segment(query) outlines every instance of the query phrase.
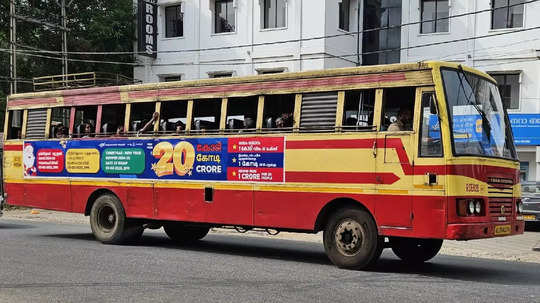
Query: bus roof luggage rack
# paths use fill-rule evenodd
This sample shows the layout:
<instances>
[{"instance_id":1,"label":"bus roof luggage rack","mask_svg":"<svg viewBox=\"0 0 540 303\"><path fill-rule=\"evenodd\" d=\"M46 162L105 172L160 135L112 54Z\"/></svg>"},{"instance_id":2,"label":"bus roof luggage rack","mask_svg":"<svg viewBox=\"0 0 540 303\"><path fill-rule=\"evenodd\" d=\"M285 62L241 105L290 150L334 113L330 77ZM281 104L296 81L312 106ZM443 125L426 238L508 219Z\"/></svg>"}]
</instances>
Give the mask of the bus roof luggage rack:
<instances>
[{"instance_id":1,"label":"bus roof luggage rack","mask_svg":"<svg viewBox=\"0 0 540 303\"><path fill-rule=\"evenodd\" d=\"M102 72L86 72L82 73L65 74L37 77L33 77L33 87L34 91L44 91L75 88L83 88L99 86L124 85L142 83L142 81L123 76L124 75Z\"/></svg>"}]
</instances>

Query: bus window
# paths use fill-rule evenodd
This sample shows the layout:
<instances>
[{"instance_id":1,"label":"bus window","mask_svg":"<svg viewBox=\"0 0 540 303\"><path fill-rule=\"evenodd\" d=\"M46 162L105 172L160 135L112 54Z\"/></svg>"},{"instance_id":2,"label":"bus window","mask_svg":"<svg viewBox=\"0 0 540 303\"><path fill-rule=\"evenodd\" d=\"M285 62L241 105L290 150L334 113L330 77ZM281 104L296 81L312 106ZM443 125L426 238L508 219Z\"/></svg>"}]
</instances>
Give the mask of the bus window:
<instances>
[{"instance_id":1,"label":"bus window","mask_svg":"<svg viewBox=\"0 0 540 303\"><path fill-rule=\"evenodd\" d=\"M193 125L192 129L196 131L215 130L219 129L221 107L222 99L204 99L202 100L194 100L192 118L193 116Z\"/></svg>"},{"instance_id":2,"label":"bus window","mask_svg":"<svg viewBox=\"0 0 540 303\"><path fill-rule=\"evenodd\" d=\"M362 129L370 130L373 125L375 98L375 90L357 90L353 91L346 91L345 95L343 117L343 129L351 130L352 129Z\"/></svg>"},{"instance_id":3,"label":"bus window","mask_svg":"<svg viewBox=\"0 0 540 303\"><path fill-rule=\"evenodd\" d=\"M95 132L96 119L97 115L97 106L83 106L81 107L77 107L75 111L75 115L73 133L73 137L76 138L88 137L91 134ZM90 132L87 131L90 129Z\"/></svg>"},{"instance_id":4,"label":"bus window","mask_svg":"<svg viewBox=\"0 0 540 303\"><path fill-rule=\"evenodd\" d=\"M255 125L257 117L258 100L258 96L251 96L253 97L233 98L228 99L227 110L227 123L226 127L228 130L251 129L255 129Z\"/></svg>"},{"instance_id":5,"label":"bus window","mask_svg":"<svg viewBox=\"0 0 540 303\"><path fill-rule=\"evenodd\" d=\"M422 95L421 117L420 138L420 148L419 155L422 157L442 157L442 148L440 124L437 112L438 112L434 93L432 92L427 92Z\"/></svg>"},{"instance_id":6,"label":"bus window","mask_svg":"<svg viewBox=\"0 0 540 303\"><path fill-rule=\"evenodd\" d=\"M152 119L152 116L155 111L155 102L145 102L143 103L135 103L131 104L131 109L129 127L129 131L134 133L141 130L145 124Z\"/></svg>"},{"instance_id":7,"label":"bus window","mask_svg":"<svg viewBox=\"0 0 540 303\"><path fill-rule=\"evenodd\" d=\"M411 131L414 111L415 88L411 87L407 87L403 88L388 88L384 90L382 108L381 127L381 131Z\"/></svg>"},{"instance_id":8,"label":"bus window","mask_svg":"<svg viewBox=\"0 0 540 303\"><path fill-rule=\"evenodd\" d=\"M161 102L161 108L160 131L164 133L169 133L180 134L185 133L187 120L187 101L170 101L166 102Z\"/></svg>"},{"instance_id":9,"label":"bus window","mask_svg":"<svg viewBox=\"0 0 540 303\"><path fill-rule=\"evenodd\" d=\"M124 129L125 113L125 104L113 104L111 105L104 105L102 110L101 125L101 132L104 136L108 136L115 135L122 136L126 134ZM153 114L154 110L150 113Z\"/></svg>"},{"instance_id":10,"label":"bus window","mask_svg":"<svg viewBox=\"0 0 540 303\"><path fill-rule=\"evenodd\" d=\"M49 137L52 138L62 138L67 137L69 128L70 116L70 107L56 107L51 109L51 119ZM94 132L94 130L91 131Z\"/></svg>"},{"instance_id":11,"label":"bus window","mask_svg":"<svg viewBox=\"0 0 540 303\"><path fill-rule=\"evenodd\" d=\"M22 110L13 110L9 112L9 117L8 132L7 137L8 135L8 139L21 139L22 125Z\"/></svg>"},{"instance_id":12,"label":"bus window","mask_svg":"<svg viewBox=\"0 0 540 303\"><path fill-rule=\"evenodd\" d=\"M269 95L265 96L264 109L264 113L263 128L269 129L280 128L286 128L291 131L294 124L293 116L295 103L295 94L288 94L286 95Z\"/></svg>"}]
</instances>

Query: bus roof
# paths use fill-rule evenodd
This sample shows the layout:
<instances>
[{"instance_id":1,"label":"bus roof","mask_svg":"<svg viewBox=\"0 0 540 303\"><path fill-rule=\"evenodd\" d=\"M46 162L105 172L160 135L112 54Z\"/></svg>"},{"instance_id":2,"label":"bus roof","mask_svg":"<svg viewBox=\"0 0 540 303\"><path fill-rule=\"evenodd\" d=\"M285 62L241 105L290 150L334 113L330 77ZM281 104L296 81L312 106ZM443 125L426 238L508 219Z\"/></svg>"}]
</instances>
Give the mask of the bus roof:
<instances>
[{"instance_id":1,"label":"bus roof","mask_svg":"<svg viewBox=\"0 0 540 303\"><path fill-rule=\"evenodd\" d=\"M207 79L195 80L187 80L118 86L84 88L15 94L8 96L8 107L17 107L62 106L64 103L64 98L76 97L79 99L84 96L93 95L100 95L100 104L107 104L123 102L129 102L128 93L133 92L155 91L178 88L216 86L223 85L244 84L262 82L282 81L330 77L363 75L384 74L400 72L405 72L424 71L443 67L458 68L459 64L446 62L434 61L428 61L424 62L392 64L368 66L353 67L322 70L261 75L240 77ZM464 70L486 77L494 81L489 75L474 69L463 66ZM145 96L142 92L140 100L149 99L146 101L157 101ZM88 102L88 97L85 98Z\"/></svg>"}]
</instances>

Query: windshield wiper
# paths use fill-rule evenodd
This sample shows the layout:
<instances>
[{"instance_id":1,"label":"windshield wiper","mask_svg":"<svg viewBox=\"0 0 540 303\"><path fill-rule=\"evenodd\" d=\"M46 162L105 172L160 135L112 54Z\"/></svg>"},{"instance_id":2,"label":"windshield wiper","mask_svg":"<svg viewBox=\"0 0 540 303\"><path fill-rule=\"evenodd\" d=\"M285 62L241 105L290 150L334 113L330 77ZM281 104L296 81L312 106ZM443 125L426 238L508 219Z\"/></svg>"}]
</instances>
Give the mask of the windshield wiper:
<instances>
[{"instance_id":1,"label":"windshield wiper","mask_svg":"<svg viewBox=\"0 0 540 303\"><path fill-rule=\"evenodd\" d=\"M459 65L457 69L461 72L458 75L459 81L468 105L472 105L481 117L482 121L482 127L487 136L489 143L491 140L491 129L492 131L491 125L484 110L480 108L478 104L470 99L470 95L466 93L462 78L464 78L468 85L471 89L471 93L474 93L474 89L467 77L461 65Z\"/></svg>"}]
</instances>

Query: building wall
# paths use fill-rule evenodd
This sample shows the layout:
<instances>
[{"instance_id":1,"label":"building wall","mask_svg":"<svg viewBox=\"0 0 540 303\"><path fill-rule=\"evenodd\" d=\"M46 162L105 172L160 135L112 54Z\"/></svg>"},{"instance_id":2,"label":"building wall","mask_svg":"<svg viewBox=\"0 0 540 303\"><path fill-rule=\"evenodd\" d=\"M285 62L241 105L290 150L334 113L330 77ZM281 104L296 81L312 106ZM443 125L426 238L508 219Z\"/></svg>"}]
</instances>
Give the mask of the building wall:
<instances>
[{"instance_id":1,"label":"building wall","mask_svg":"<svg viewBox=\"0 0 540 303\"><path fill-rule=\"evenodd\" d=\"M234 76L254 75L261 71L281 69L288 71L301 71L350 66L356 65L356 54L357 46L356 35L345 35L346 32L338 29L338 3L334 0L287 0L287 19L286 26L282 28L262 29L260 0L236 0L236 31L231 33L213 33L213 0L180 1L174 0L158 0L158 54L156 59L138 56L139 65L134 68L135 78L148 82L158 82L165 76L181 74L182 79L191 79L208 78L210 74L218 72L232 72ZM165 7L181 3L184 7L184 37L165 38ZM356 31L356 10L351 10L351 31ZM330 39L313 39L336 34L344 35ZM281 41L293 41L286 43L279 43L268 45L259 45L263 43L272 43ZM243 44L247 47L226 48ZM353 0L355 8L358 0ZM200 49L203 51L187 51ZM339 57L349 55L344 58Z\"/></svg>"}]
</instances>

